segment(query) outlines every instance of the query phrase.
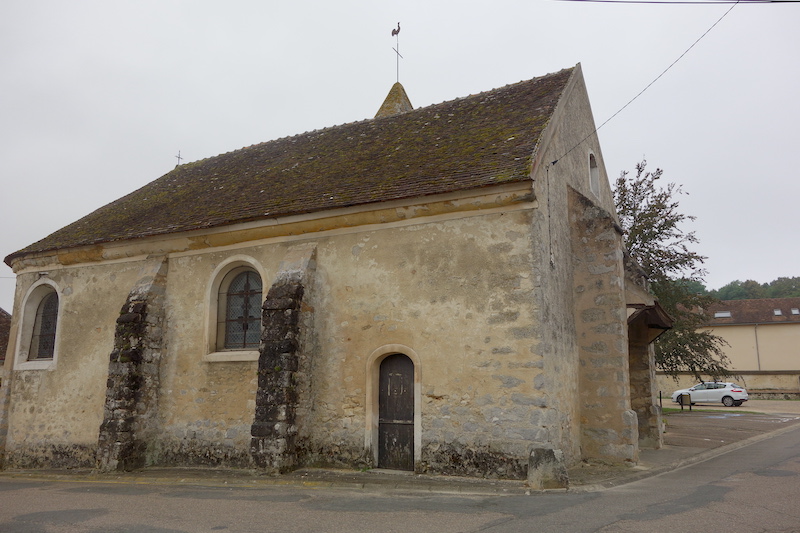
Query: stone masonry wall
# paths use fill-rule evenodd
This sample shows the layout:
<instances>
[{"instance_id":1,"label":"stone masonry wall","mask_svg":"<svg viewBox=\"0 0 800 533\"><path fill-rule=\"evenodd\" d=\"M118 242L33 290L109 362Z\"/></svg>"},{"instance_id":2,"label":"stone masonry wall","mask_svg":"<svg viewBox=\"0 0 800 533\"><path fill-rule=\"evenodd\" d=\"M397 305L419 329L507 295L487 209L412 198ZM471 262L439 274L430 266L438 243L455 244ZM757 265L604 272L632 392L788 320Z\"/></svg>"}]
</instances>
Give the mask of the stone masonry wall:
<instances>
[{"instance_id":1,"label":"stone masonry wall","mask_svg":"<svg viewBox=\"0 0 800 533\"><path fill-rule=\"evenodd\" d=\"M8 431L8 421L9 393L8 372L7 367L11 367L10 362L6 364L6 352L8 348L8 343L11 332L11 316L0 309L0 355L3 359L0 362L0 470L4 469L5 457L5 450ZM13 358L13 354L8 356L8 360Z\"/></svg>"},{"instance_id":2,"label":"stone masonry wall","mask_svg":"<svg viewBox=\"0 0 800 533\"><path fill-rule=\"evenodd\" d=\"M569 209L572 232L572 243L575 260L574 283L576 320L580 359L581 445L583 459L613 462L636 461L638 457L638 431L636 414L630 407L630 389L626 318L627 314L624 287L624 277L621 236L609 214L575 191L570 189Z\"/></svg>"},{"instance_id":3,"label":"stone masonry wall","mask_svg":"<svg viewBox=\"0 0 800 533\"><path fill-rule=\"evenodd\" d=\"M167 259L150 260L145 267L144 275L130 293L116 321L114 348L110 355L104 417L99 432L97 454L97 469L101 471L128 470L144 467L147 462L147 451L155 435L158 412L159 367L161 357L164 314L163 307L167 265Z\"/></svg>"},{"instance_id":4,"label":"stone masonry wall","mask_svg":"<svg viewBox=\"0 0 800 533\"><path fill-rule=\"evenodd\" d=\"M262 306L262 333L258 366L258 387L256 395L255 417L251 430L251 456L257 467L270 471L285 472L294 468L298 463L297 434L298 374L305 333L301 316L309 270L313 270L315 245L297 246L288 252L282 270L271 287Z\"/></svg>"},{"instance_id":5,"label":"stone masonry wall","mask_svg":"<svg viewBox=\"0 0 800 533\"><path fill-rule=\"evenodd\" d=\"M531 272L530 211L520 211L346 235L318 243L317 288L313 297L320 348L313 364L313 402L297 424L303 464L367 467L375 464L378 402L374 358L381 351L414 355L419 429L415 446L415 470L422 472L477 476L524 478L531 444L549 441L558 416L549 404L540 345L541 326L532 307L539 280Z\"/></svg>"},{"instance_id":6,"label":"stone masonry wall","mask_svg":"<svg viewBox=\"0 0 800 533\"><path fill-rule=\"evenodd\" d=\"M637 413L639 436L639 447L660 448L662 444L661 432L662 433L660 410L655 402L654 393L655 370L654 357L649 340L647 323L643 320L639 320L635 323L629 325L629 357L631 388L631 407Z\"/></svg>"},{"instance_id":7,"label":"stone masonry wall","mask_svg":"<svg viewBox=\"0 0 800 533\"><path fill-rule=\"evenodd\" d=\"M280 472L291 470L297 463L296 442L296 413L298 401L295 374L298 369L299 329L299 317L304 288L300 279L279 279L272 285L262 308L262 322L264 327L258 367L258 385L255 418L251 431L251 453L257 467Z\"/></svg>"}]
</instances>

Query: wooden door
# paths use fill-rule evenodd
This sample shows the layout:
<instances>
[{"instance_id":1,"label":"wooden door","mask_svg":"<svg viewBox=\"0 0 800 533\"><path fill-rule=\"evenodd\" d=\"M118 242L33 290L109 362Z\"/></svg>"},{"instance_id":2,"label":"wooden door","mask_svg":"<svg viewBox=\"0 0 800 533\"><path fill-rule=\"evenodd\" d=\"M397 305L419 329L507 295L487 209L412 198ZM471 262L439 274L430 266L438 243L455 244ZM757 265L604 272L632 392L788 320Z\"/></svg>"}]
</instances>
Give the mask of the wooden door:
<instances>
[{"instance_id":1,"label":"wooden door","mask_svg":"<svg viewBox=\"0 0 800 533\"><path fill-rule=\"evenodd\" d=\"M414 364L408 357L402 354L394 354L385 358L380 365L378 464L380 468L414 471Z\"/></svg>"}]
</instances>

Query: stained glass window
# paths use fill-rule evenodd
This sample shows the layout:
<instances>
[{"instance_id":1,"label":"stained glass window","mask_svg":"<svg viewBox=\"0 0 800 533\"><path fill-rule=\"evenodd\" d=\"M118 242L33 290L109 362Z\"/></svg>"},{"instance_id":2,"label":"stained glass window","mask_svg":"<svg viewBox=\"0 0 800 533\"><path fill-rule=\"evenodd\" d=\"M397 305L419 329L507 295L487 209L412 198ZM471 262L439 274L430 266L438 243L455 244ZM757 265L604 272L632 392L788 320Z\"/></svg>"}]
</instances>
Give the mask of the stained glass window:
<instances>
[{"instance_id":1,"label":"stained glass window","mask_svg":"<svg viewBox=\"0 0 800 533\"><path fill-rule=\"evenodd\" d=\"M225 337L224 348L229 349L257 348L260 341L260 324L262 283L259 275L253 271L245 271L236 275L228 286L225 301Z\"/></svg>"},{"instance_id":2,"label":"stained glass window","mask_svg":"<svg viewBox=\"0 0 800 533\"><path fill-rule=\"evenodd\" d=\"M31 339L31 345L28 358L30 360L45 359L52 359L54 355L56 331L58 312L58 295L54 292L50 292L39 304L36 314L33 332Z\"/></svg>"}]
</instances>

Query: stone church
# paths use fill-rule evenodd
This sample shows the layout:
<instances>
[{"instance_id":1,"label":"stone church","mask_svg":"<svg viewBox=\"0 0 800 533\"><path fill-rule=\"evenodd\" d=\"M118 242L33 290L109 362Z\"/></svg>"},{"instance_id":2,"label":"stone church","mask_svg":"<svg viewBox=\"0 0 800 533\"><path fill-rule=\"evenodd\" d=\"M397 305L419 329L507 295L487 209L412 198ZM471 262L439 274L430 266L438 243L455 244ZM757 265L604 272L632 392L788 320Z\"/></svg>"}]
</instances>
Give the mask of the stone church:
<instances>
[{"instance_id":1,"label":"stone church","mask_svg":"<svg viewBox=\"0 0 800 533\"><path fill-rule=\"evenodd\" d=\"M580 66L451 101L414 110L402 86L395 85L375 118L258 144L175 168L162 177L4 259L18 277L0 395L0 452L5 468L96 468L100 472L160 465L209 465L283 472L306 466L370 468L514 479L534 478L541 463L531 457L550 457L556 475L544 475L539 485L563 483L563 470L582 461L636 462L640 447L659 447L660 435L650 343L670 322L648 293L642 272L627 259L581 70Z\"/></svg>"}]
</instances>

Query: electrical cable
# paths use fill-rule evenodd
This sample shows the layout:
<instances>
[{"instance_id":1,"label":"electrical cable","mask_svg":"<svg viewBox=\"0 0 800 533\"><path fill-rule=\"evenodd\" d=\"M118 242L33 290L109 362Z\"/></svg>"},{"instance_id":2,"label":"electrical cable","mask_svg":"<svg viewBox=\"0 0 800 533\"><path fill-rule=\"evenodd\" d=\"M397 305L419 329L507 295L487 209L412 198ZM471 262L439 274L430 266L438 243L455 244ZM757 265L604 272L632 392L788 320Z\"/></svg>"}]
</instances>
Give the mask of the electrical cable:
<instances>
[{"instance_id":1,"label":"electrical cable","mask_svg":"<svg viewBox=\"0 0 800 533\"><path fill-rule=\"evenodd\" d=\"M743 1L753 3L753 0L737 0L728 10L675 60L635 96L599 126L595 128L592 132L587 135L579 142L559 157L549 164L554 165L560 160L586 141L590 137L595 134L604 126L613 119L637 99L657 81L663 76L679 61L701 40L720 22L729 14L734 7ZM561 1L613 1L611 0L558 0Z\"/></svg>"},{"instance_id":2,"label":"electrical cable","mask_svg":"<svg viewBox=\"0 0 800 533\"><path fill-rule=\"evenodd\" d=\"M691 5L695 4L699 5L718 4L735 4L739 3L744 4L786 3L795 3L800 2L800 0L710 0L621 0L556 0L554 1L571 2L613 3L634 4L664 4Z\"/></svg>"}]
</instances>

